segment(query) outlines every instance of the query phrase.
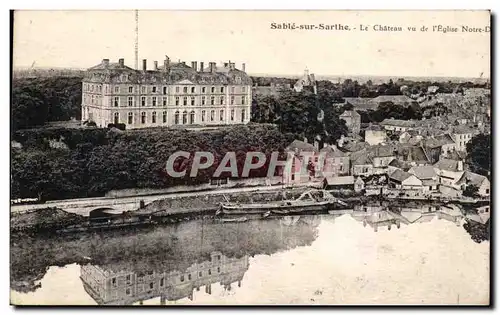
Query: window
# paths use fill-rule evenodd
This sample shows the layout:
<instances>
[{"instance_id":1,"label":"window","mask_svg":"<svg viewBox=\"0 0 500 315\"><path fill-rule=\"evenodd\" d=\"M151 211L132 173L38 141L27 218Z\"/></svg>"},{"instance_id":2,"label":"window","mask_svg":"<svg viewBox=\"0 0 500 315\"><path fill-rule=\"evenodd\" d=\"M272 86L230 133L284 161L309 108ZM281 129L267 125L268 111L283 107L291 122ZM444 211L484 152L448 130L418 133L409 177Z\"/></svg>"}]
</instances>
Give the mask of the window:
<instances>
[{"instance_id":1,"label":"window","mask_svg":"<svg viewBox=\"0 0 500 315\"><path fill-rule=\"evenodd\" d=\"M201 121L204 122L205 122L206 111L204 110L202 110L201 113Z\"/></svg>"},{"instance_id":2,"label":"window","mask_svg":"<svg viewBox=\"0 0 500 315\"><path fill-rule=\"evenodd\" d=\"M235 92L235 87L233 87L235 86L231 87L231 93L234 94Z\"/></svg>"},{"instance_id":3,"label":"window","mask_svg":"<svg viewBox=\"0 0 500 315\"><path fill-rule=\"evenodd\" d=\"M176 87L175 90L176 93L179 93L180 91L180 87Z\"/></svg>"},{"instance_id":4,"label":"window","mask_svg":"<svg viewBox=\"0 0 500 315\"><path fill-rule=\"evenodd\" d=\"M187 97L183 97L183 105L186 106L187 104Z\"/></svg>"},{"instance_id":5,"label":"window","mask_svg":"<svg viewBox=\"0 0 500 315\"><path fill-rule=\"evenodd\" d=\"M147 87L143 86L141 88L141 93L144 93L142 94L146 93L146 88Z\"/></svg>"},{"instance_id":6,"label":"window","mask_svg":"<svg viewBox=\"0 0 500 315\"><path fill-rule=\"evenodd\" d=\"M177 124L175 125L179 124L179 111L176 111L175 113L174 120L174 124Z\"/></svg>"},{"instance_id":7,"label":"window","mask_svg":"<svg viewBox=\"0 0 500 315\"><path fill-rule=\"evenodd\" d=\"M162 105L165 106L167 106L167 97L163 97L162 101Z\"/></svg>"},{"instance_id":8,"label":"window","mask_svg":"<svg viewBox=\"0 0 500 315\"><path fill-rule=\"evenodd\" d=\"M156 121L157 115L155 111L153 112L152 113L152 122L153 124L157 122Z\"/></svg>"},{"instance_id":9,"label":"window","mask_svg":"<svg viewBox=\"0 0 500 315\"><path fill-rule=\"evenodd\" d=\"M217 267L217 272L220 273L220 267Z\"/></svg>"},{"instance_id":10,"label":"window","mask_svg":"<svg viewBox=\"0 0 500 315\"><path fill-rule=\"evenodd\" d=\"M175 105L179 105L179 97L175 97Z\"/></svg>"},{"instance_id":11,"label":"window","mask_svg":"<svg viewBox=\"0 0 500 315\"><path fill-rule=\"evenodd\" d=\"M230 104L233 105L234 105L235 97L233 96L231 96L231 99Z\"/></svg>"},{"instance_id":12,"label":"window","mask_svg":"<svg viewBox=\"0 0 500 315\"><path fill-rule=\"evenodd\" d=\"M182 118L182 122L183 124L187 124L187 112L185 111L184 110Z\"/></svg>"},{"instance_id":13,"label":"window","mask_svg":"<svg viewBox=\"0 0 500 315\"><path fill-rule=\"evenodd\" d=\"M165 85L163 88L163 94L166 95L167 93L167 88Z\"/></svg>"},{"instance_id":14,"label":"window","mask_svg":"<svg viewBox=\"0 0 500 315\"><path fill-rule=\"evenodd\" d=\"M194 124L195 122L195 113L196 112L192 111L190 113L190 124Z\"/></svg>"},{"instance_id":15,"label":"window","mask_svg":"<svg viewBox=\"0 0 500 315\"><path fill-rule=\"evenodd\" d=\"M486 194L489 194L489 189L487 189L485 190Z\"/></svg>"},{"instance_id":16,"label":"window","mask_svg":"<svg viewBox=\"0 0 500 315\"><path fill-rule=\"evenodd\" d=\"M133 97L128 97L128 106L131 107L133 106Z\"/></svg>"},{"instance_id":17,"label":"window","mask_svg":"<svg viewBox=\"0 0 500 315\"><path fill-rule=\"evenodd\" d=\"M202 271L199 271L199 277L202 277Z\"/></svg>"},{"instance_id":18,"label":"window","mask_svg":"<svg viewBox=\"0 0 500 315\"><path fill-rule=\"evenodd\" d=\"M157 97L152 97L152 106L156 106L157 104Z\"/></svg>"},{"instance_id":19,"label":"window","mask_svg":"<svg viewBox=\"0 0 500 315\"><path fill-rule=\"evenodd\" d=\"M130 291L131 292L129 288L127 288L126 291L126 295L130 295Z\"/></svg>"},{"instance_id":20,"label":"window","mask_svg":"<svg viewBox=\"0 0 500 315\"><path fill-rule=\"evenodd\" d=\"M180 281L183 282L184 282L184 275L181 275L180 277Z\"/></svg>"},{"instance_id":21,"label":"window","mask_svg":"<svg viewBox=\"0 0 500 315\"><path fill-rule=\"evenodd\" d=\"M145 106L146 104L146 97L142 96L141 99L141 106Z\"/></svg>"},{"instance_id":22,"label":"window","mask_svg":"<svg viewBox=\"0 0 500 315\"><path fill-rule=\"evenodd\" d=\"M152 92L155 93L157 92L157 87L155 86L152 87Z\"/></svg>"},{"instance_id":23,"label":"window","mask_svg":"<svg viewBox=\"0 0 500 315\"><path fill-rule=\"evenodd\" d=\"M212 106L213 105L215 104L215 97L213 96L211 96L211 102L210 100Z\"/></svg>"},{"instance_id":24,"label":"window","mask_svg":"<svg viewBox=\"0 0 500 315\"><path fill-rule=\"evenodd\" d=\"M119 97L114 97L114 106L117 107L119 106Z\"/></svg>"},{"instance_id":25,"label":"window","mask_svg":"<svg viewBox=\"0 0 500 315\"><path fill-rule=\"evenodd\" d=\"M160 287L163 287L164 285L164 278L161 278L160 281Z\"/></svg>"},{"instance_id":26,"label":"window","mask_svg":"<svg viewBox=\"0 0 500 315\"><path fill-rule=\"evenodd\" d=\"M220 261L221 260L221 256L219 255L217 255L217 260Z\"/></svg>"},{"instance_id":27,"label":"window","mask_svg":"<svg viewBox=\"0 0 500 315\"><path fill-rule=\"evenodd\" d=\"M146 112L142 112L141 115L141 123L144 124L146 123Z\"/></svg>"},{"instance_id":28,"label":"window","mask_svg":"<svg viewBox=\"0 0 500 315\"><path fill-rule=\"evenodd\" d=\"M191 93L194 94L196 90L195 87L191 87Z\"/></svg>"},{"instance_id":29,"label":"window","mask_svg":"<svg viewBox=\"0 0 500 315\"><path fill-rule=\"evenodd\" d=\"M165 111L163 111L162 115L163 119L162 117L163 123L167 123L167 112Z\"/></svg>"},{"instance_id":30,"label":"window","mask_svg":"<svg viewBox=\"0 0 500 315\"><path fill-rule=\"evenodd\" d=\"M211 93L215 93L215 87L212 86L211 89Z\"/></svg>"},{"instance_id":31,"label":"window","mask_svg":"<svg viewBox=\"0 0 500 315\"><path fill-rule=\"evenodd\" d=\"M224 103L224 96L221 96L220 99L220 105L223 105Z\"/></svg>"},{"instance_id":32,"label":"window","mask_svg":"<svg viewBox=\"0 0 500 315\"><path fill-rule=\"evenodd\" d=\"M119 114L120 113L116 112L114 114L114 124L118 124L119 122Z\"/></svg>"},{"instance_id":33,"label":"window","mask_svg":"<svg viewBox=\"0 0 500 315\"><path fill-rule=\"evenodd\" d=\"M120 91L118 86L116 86L114 90L115 90L115 93L119 93L119 91Z\"/></svg>"},{"instance_id":34,"label":"window","mask_svg":"<svg viewBox=\"0 0 500 315\"><path fill-rule=\"evenodd\" d=\"M116 286L117 284L116 278L112 278L112 282L113 286Z\"/></svg>"},{"instance_id":35,"label":"window","mask_svg":"<svg viewBox=\"0 0 500 315\"><path fill-rule=\"evenodd\" d=\"M245 105L243 104L245 104L245 100L246 100L245 96L242 96L241 99L241 104Z\"/></svg>"},{"instance_id":36,"label":"window","mask_svg":"<svg viewBox=\"0 0 500 315\"><path fill-rule=\"evenodd\" d=\"M131 86L129 86L128 91L129 93L133 93L133 87Z\"/></svg>"},{"instance_id":37,"label":"window","mask_svg":"<svg viewBox=\"0 0 500 315\"><path fill-rule=\"evenodd\" d=\"M188 280L191 280L192 276L191 278L191 274L188 274Z\"/></svg>"},{"instance_id":38,"label":"window","mask_svg":"<svg viewBox=\"0 0 500 315\"><path fill-rule=\"evenodd\" d=\"M246 91L246 87L244 86L241 87L242 93L245 93Z\"/></svg>"},{"instance_id":39,"label":"window","mask_svg":"<svg viewBox=\"0 0 500 315\"><path fill-rule=\"evenodd\" d=\"M241 121L244 122L245 118L245 109L243 109L241 113Z\"/></svg>"},{"instance_id":40,"label":"window","mask_svg":"<svg viewBox=\"0 0 500 315\"><path fill-rule=\"evenodd\" d=\"M224 119L224 110L220 110L220 116L219 114L220 118L220 121L223 121Z\"/></svg>"},{"instance_id":41,"label":"window","mask_svg":"<svg viewBox=\"0 0 500 315\"><path fill-rule=\"evenodd\" d=\"M210 115L210 121L214 121L215 111L213 110L211 110Z\"/></svg>"},{"instance_id":42,"label":"window","mask_svg":"<svg viewBox=\"0 0 500 315\"><path fill-rule=\"evenodd\" d=\"M211 275L211 269L208 269L208 274Z\"/></svg>"},{"instance_id":43,"label":"window","mask_svg":"<svg viewBox=\"0 0 500 315\"><path fill-rule=\"evenodd\" d=\"M234 109L232 110L231 111L231 115L230 113L231 117L231 119L230 117L231 121L234 121L234 111L235 113Z\"/></svg>"},{"instance_id":44,"label":"window","mask_svg":"<svg viewBox=\"0 0 500 315\"><path fill-rule=\"evenodd\" d=\"M183 87L183 93L188 93L188 87Z\"/></svg>"},{"instance_id":45,"label":"window","mask_svg":"<svg viewBox=\"0 0 500 315\"><path fill-rule=\"evenodd\" d=\"M152 281L149 285L149 288L152 289L153 289L154 285L154 284Z\"/></svg>"},{"instance_id":46,"label":"window","mask_svg":"<svg viewBox=\"0 0 500 315\"><path fill-rule=\"evenodd\" d=\"M206 104L206 97L204 96L202 96L202 99L201 104L204 105Z\"/></svg>"},{"instance_id":47,"label":"window","mask_svg":"<svg viewBox=\"0 0 500 315\"><path fill-rule=\"evenodd\" d=\"M191 97L191 105L194 106L195 104L195 97Z\"/></svg>"},{"instance_id":48,"label":"window","mask_svg":"<svg viewBox=\"0 0 500 315\"><path fill-rule=\"evenodd\" d=\"M224 93L224 87L221 87L220 89L220 93Z\"/></svg>"},{"instance_id":49,"label":"window","mask_svg":"<svg viewBox=\"0 0 500 315\"><path fill-rule=\"evenodd\" d=\"M128 114L128 124L132 124L133 122L133 114L134 113L130 112ZM131 278L130 277L130 276L131 275L127 276L127 279Z\"/></svg>"},{"instance_id":50,"label":"window","mask_svg":"<svg viewBox=\"0 0 500 315\"><path fill-rule=\"evenodd\" d=\"M206 87L202 87L202 93L206 93Z\"/></svg>"}]
</instances>

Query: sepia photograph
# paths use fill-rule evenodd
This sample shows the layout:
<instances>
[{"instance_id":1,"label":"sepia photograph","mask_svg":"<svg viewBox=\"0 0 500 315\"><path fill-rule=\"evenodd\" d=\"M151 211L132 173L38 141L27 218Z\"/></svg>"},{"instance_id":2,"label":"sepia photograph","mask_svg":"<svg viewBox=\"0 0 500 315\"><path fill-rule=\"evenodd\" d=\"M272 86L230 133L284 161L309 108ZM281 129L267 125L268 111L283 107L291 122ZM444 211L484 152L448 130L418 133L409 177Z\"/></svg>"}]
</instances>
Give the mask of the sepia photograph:
<instances>
[{"instance_id":1,"label":"sepia photograph","mask_svg":"<svg viewBox=\"0 0 500 315\"><path fill-rule=\"evenodd\" d=\"M487 10L402 11L338 10L134 10L11 10L12 35L10 117L10 304L16 306L234 306L257 305L413 306L491 306L490 228L492 167L491 12Z\"/></svg>"}]
</instances>

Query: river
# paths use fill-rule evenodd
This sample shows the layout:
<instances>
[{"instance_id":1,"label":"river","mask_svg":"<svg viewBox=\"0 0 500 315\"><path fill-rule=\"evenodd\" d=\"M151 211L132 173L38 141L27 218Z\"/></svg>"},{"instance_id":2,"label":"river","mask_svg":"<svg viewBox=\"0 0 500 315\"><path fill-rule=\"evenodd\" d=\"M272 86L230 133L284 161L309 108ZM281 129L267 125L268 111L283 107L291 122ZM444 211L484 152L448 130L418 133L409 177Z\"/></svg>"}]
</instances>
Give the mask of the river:
<instances>
[{"instance_id":1,"label":"river","mask_svg":"<svg viewBox=\"0 0 500 315\"><path fill-rule=\"evenodd\" d=\"M415 215L410 222L393 217L388 221L386 212L375 212L365 216L356 214L280 217L236 223L220 223L208 218L168 225L123 231L112 231L60 237L23 237L11 239L11 302L15 304L44 305L142 305L203 304L336 304L346 305L399 304L489 304L489 241L475 242L463 226L463 221L444 219L436 214Z\"/></svg>"}]
</instances>

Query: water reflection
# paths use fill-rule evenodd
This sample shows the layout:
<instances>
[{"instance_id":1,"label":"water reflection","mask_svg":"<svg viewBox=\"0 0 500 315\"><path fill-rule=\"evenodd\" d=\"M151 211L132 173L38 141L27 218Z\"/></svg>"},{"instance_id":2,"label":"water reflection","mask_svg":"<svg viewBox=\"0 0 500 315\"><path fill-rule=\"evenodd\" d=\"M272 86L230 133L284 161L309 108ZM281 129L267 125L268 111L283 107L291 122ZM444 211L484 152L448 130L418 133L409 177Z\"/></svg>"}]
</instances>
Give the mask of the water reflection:
<instances>
[{"instance_id":1,"label":"water reflection","mask_svg":"<svg viewBox=\"0 0 500 315\"><path fill-rule=\"evenodd\" d=\"M403 243L419 244L419 238L402 227L424 223L417 233L433 233L439 241L443 237L451 239L465 231L460 227L465 220L465 229L473 236L486 225L470 220L470 215L460 206L452 204L416 204L408 203L398 206L382 203L370 203L323 216L296 216L276 217L237 223L221 223L210 219L185 222L179 224L119 232L113 231L59 238L16 240L11 249L14 254L11 264L12 275L11 288L34 296L46 285L51 286L51 280L43 278L50 266L67 266L75 262L79 264L78 272L72 271L78 283L71 280L63 280L62 286L67 285L67 290L72 290L77 286L99 305L164 304L175 301L184 300L202 303L208 301L224 302L232 294L237 294L239 301L256 302L245 295L246 290L256 295L256 282L273 274L274 264L282 265L285 273L296 281L298 287L284 283L277 292L269 292L269 298L281 299L289 297L274 294L282 289L292 295L304 289L304 281L310 277L313 286L322 284L321 274L336 272L348 281L336 288L314 288L315 299L319 301L322 290L339 290L348 285L355 289L357 284L349 278L350 268L364 268L367 278L372 270L364 267L369 259L379 259L381 263L387 263L388 257L382 258L380 251L372 253L371 249L376 243L380 249L389 253ZM446 245L436 248L445 252L436 254L434 262L440 264L442 255L449 255L446 246L456 246L443 239ZM396 258L401 257L406 263L410 254L399 254L391 258L392 268L403 268ZM286 273L287 268L297 268L302 260L302 265L307 263L308 267L298 274ZM486 220L486 209L484 205L475 215L481 220ZM295 257L289 262L277 257L279 252ZM450 230L449 223L434 224L429 222L435 220L453 223L457 230ZM401 286L406 282L395 277L394 282ZM271 281L270 286L281 286L275 280ZM328 267L333 262L342 269ZM430 254L425 253L422 258L424 262ZM383 231L391 230L389 238ZM390 270L374 268L383 273ZM272 257L265 263L263 257ZM400 275L409 276L407 270ZM333 225L329 224L338 220L342 221ZM478 225L467 228L473 222ZM323 237L318 239L320 229ZM348 246L348 240L355 242ZM20 283L30 283L23 287ZM261 287L267 293L267 287ZM339 247L344 242L346 247Z\"/></svg>"},{"instance_id":2,"label":"water reflection","mask_svg":"<svg viewBox=\"0 0 500 315\"><path fill-rule=\"evenodd\" d=\"M149 271L129 269L116 272L109 268L90 264L81 266L81 278L86 292L100 305L128 305L154 298L159 296L161 305L164 305L166 300L175 301L186 297L193 301L193 292L204 288L205 293L212 294L212 284L218 283L229 292L234 284L241 288L243 277L249 266L249 259L247 255L241 258L229 258L219 252L212 252L209 259L199 263L195 263L185 270L165 272L159 271Z\"/></svg>"}]
</instances>

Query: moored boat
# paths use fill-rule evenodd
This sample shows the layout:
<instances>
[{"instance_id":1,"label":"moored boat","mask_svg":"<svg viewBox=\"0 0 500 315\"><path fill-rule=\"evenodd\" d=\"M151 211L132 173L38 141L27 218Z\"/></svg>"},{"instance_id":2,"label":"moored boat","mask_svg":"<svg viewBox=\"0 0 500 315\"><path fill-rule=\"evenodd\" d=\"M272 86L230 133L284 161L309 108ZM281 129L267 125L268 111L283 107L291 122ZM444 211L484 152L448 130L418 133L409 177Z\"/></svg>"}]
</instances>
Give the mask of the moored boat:
<instances>
[{"instance_id":1,"label":"moored boat","mask_svg":"<svg viewBox=\"0 0 500 315\"><path fill-rule=\"evenodd\" d=\"M293 213L297 213L321 211L326 211L334 208L338 204L346 204L334 197L327 190L316 190L312 189L305 192L296 199L292 200L275 201L264 203L247 203L243 204L235 203L222 203L217 214L262 214L270 212L274 214L279 214L284 215Z\"/></svg>"}]
</instances>

